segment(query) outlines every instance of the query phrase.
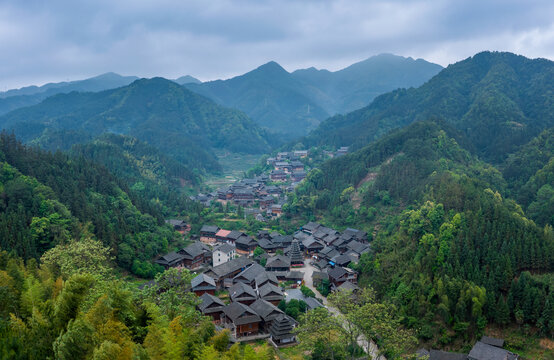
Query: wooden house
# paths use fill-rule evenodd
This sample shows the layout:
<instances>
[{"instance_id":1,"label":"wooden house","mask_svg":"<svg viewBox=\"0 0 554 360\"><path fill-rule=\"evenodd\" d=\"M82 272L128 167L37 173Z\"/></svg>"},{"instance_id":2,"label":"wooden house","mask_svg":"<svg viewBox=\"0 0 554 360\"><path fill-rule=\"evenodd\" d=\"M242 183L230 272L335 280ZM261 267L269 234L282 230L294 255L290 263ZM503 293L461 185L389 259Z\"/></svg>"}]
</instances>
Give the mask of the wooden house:
<instances>
[{"instance_id":1,"label":"wooden house","mask_svg":"<svg viewBox=\"0 0 554 360\"><path fill-rule=\"evenodd\" d=\"M203 225L200 231L200 241L209 244L214 244L216 241L216 233L220 230L219 227L215 226L207 225Z\"/></svg>"},{"instance_id":2,"label":"wooden house","mask_svg":"<svg viewBox=\"0 0 554 360\"><path fill-rule=\"evenodd\" d=\"M259 288L258 289L258 294L260 298L274 305L278 305L280 301L284 299L284 296L281 288L277 286L270 283L267 283Z\"/></svg>"},{"instance_id":3,"label":"wooden house","mask_svg":"<svg viewBox=\"0 0 554 360\"><path fill-rule=\"evenodd\" d=\"M247 305L238 302L234 302L229 305L225 306L223 310L223 316L222 321L231 331L232 335L236 338L241 338L239 337L258 335L261 319L258 314Z\"/></svg>"},{"instance_id":4,"label":"wooden house","mask_svg":"<svg viewBox=\"0 0 554 360\"><path fill-rule=\"evenodd\" d=\"M239 302L248 305L252 304L257 299L257 295L254 289L248 285L241 282L238 282L229 288L229 295L232 302Z\"/></svg>"},{"instance_id":5,"label":"wooden house","mask_svg":"<svg viewBox=\"0 0 554 360\"><path fill-rule=\"evenodd\" d=\"M280 315L284 314L283 311L271 303L266 301L262 299L258 299L249 307L253 310L259 315L261 319L260 330L265 332L269 332L269 330L274 319Z\"/></svg>"},{"instance_id":6,"label":"wooden house","mask_svg":"<svg viewBox=\"0 0 554 360\"><path fill-rule=\"evenodd\" d=\"M233 259L229 261L213 267L207 271L206 270L206 274L214 279L218 289L223 289L225 279L232 280L238 274L254 263L251 259L244 257L239 257Z\"/></svg>"},{"instance_id":7,"label":"wooden house","mask_svg":"<svg viewBox=\"0 0 554 360\"><path fill-rule=\"evenodd\" d=\"M290 271L291 261L290 263L290 258L283 255L276 255L274 256L269 258L266 263L265 268L266 271L281 272L286 272Z\"/></svg>"},{"instance_id":8,"label":"wooden house","mask_svg":"<svg viewBox=\"0 0 554 360\"><path fill-rule=\"evenodd\" d=\"M357 283L357 274L355 271L341 267L336 267L329 270L328 273L330 282L336 286L334 287L338 287L347 281L354 283Z\"/></svg>"},{"instance_id":9,"label":"wooden house","mask_svg":"<svg viewBox=\"0 0 554 360\"><path fill-rule=\"evenodd\" d=\"M247 255L251 255L258 244L256 240L251 237L246 235L243 235L237 239L235 243L237 253Z\"/></svg>"},{"instance_id":10,"label":"wooden house","mask_svg":"<svg viewBox=\"0 0 554 360\"><path fill-rule=\"evenodd\" d=\"M233 282L236 283L240 282L248 285L254 288L255 284L255 280L257 276L262 274L266 272L264 268L257 263L255 263L238 274L233 278Z\"/></svg>"},{"instance_id":11,"label":"wooden house","mask_svg":"<svg viewBox=\"0 0 554 360\"><path fill-rule=\"evenodd\" d=\"M181 267L185 266L185 258L183 255L176 252L171 252L161 257L154 262L164 267L166 270L172 267Z\"/></svg>"},{"instance_id":12,"label":"wooden house","mask_svg":"<svg viewBox=\"0 0 554 360\"><path fill-rule=\"evenodd\" d=\"M198 306L198 310L204 315L211 316L215 323L219 323L222 315L223 315L223 310L225 305L221 299L212 295L205 293L200 298L201 302Z\"/></svg>"},{"instance_id":13,"label":"wooden house","mask_svg":"<svg viewBox=\"0 0 554 360\"><path fill-rule=\"evenodd\" d=\"M205 274L200 274L191 280L191 289L198 297L206 293L214 296L216 289L216 285L214 279L209 276Z\"/></svg>"}]
</instances>

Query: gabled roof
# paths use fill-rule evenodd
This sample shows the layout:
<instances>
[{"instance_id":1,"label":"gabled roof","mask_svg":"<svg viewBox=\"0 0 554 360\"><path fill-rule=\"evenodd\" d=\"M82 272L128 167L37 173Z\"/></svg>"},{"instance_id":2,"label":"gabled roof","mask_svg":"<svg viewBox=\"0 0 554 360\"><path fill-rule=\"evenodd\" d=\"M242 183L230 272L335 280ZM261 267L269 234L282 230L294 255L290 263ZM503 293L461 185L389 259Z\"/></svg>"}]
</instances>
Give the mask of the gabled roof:
<instances>
[{"instance_id":1,"label":"gabled roof","mask_svg":"<svg viewBox=\"0 0 554 360\"><path fill-rule=\"evenodd\" d=\"M246 235L242 235L236 240L236 244L240 244L250 246L254 245L257 243L256 240L251 237Z\"/></svg>"},{"instance_id":2,"label":"gabled roof","mask_svg":"<svg viewBox=\"0 0 554 360\"><path fill-rule=\"evenodd\" d=\"M467 355L465 354L457 353L431 349L429 352L429 359L427 360L467 360Z\"/></svg>"},{"instance_id":3,"label":"gabled roof","mask_svg":"<svg viewBox=\"0 0 554 360\"><path fill-rule=\"evenodd\" d=\"M302 241L307 238L312 236L302 231L296 231L298 232L294 233L293 238L298 240L301 241Z\"/></svg>"},{"instance_id":4,"label":"gabled roof","mask_svg":"<svg viewBox=\"0 0 554 360\"><path fill-rule=\"evenodd\" d=\"M223 308L225 305L222 300L217 297L214 296L207 293L206 293L201 296L200 297L201 302L198 306L198 308L203 314L207 314L215 312L223 311Z\"/></svg>"},{"instance_id":5,"label":"gabled roof","mask_svg":"<svg viewBox=\"0 0 554 360\"><path fill-rule=\"evenodd\" d=\"M253 288L246 284L240 282L233 285L229 290L229 294L233 302L248 300L255 300L257 297L255 290Z\"/></svg>"},{"instance_id":6,"label":"gabled roof","mask_svg":"<svg viewBox=\"0 0 554 360\"><path fill-rule=\"evenodd\" d=\"M204 232L215 233L219 230L219 227L218 226L208 225L203 225L200 231L200 232Z\"/></svg>"},{"instance_id":7,"label":"gabled roof","mask_svg":"<svg viewBox=\"0 0 554 360\"><path fill-rule=\"evenodd\" d=\"M328 271L328 274L330 278L338 279L342 277L348 273L345 269L339 266L336 267Z\"/></svg>"},{"instance_id":8,"label":"gabled roof","mask_svg":"<svg viewBox=\"0 0 554 360\"><path fill-rule=\"evenodd\" d=\"M236 325L240 325L262 321L256 312L246 305L236 302L234 302L229 305L225 306L223 310L226 316Z\"/></svg>"},{"instance_id":9,"label":"gabled roof","mask_svg":"<svg viewBox=\"0 0 554 360\"><path fill-rule=\"evenodd\" d=\"M243 271L238 274L233 278L234 282L239 282L236 280L243 280L247 282L248 283L252 283L259 274L265 271L264 267L263 267L257 263L253 263L250 267L247 268Z\"/></svg>"},{"instance_id":10,"label":"gabled roof","mask_svg":"<svg viewBox=\"0 0 554 360\"><path fill-rule=\"evenodd\" d=\"M274 249L278 247L270 240L266 238L262 238L258 240L258 245L263 249Z\"/></svg>"},{"instance_id":11,"label":"gabled roof","mask_svg":"<svg viewBox=\"0 0 554 360\"><path fill-rule=\"evenodd\" d=\"M494 346L478 341L473 347L468 356L468 359L481 360L514 360L518 358L518 356L504 349Z\"/></svg>"},{"instance_id":12,"label":"gabled roof","mask_svg":"<svg viewBox=\"0 0 554 360\"><path fill-rule=\"evenodd\" d=\"M289 271L285 276L287 280L302 280L304 276L304 272L298 271Z\"/></svg>"},{"instance_id":13,"label":"gabled roof","mask_svg":"<svg viewBox=\"0 0 554 360\"><path fill-rule=\"evenodd\" d=\"M316 230L317 228L321 226L321 224L314 222L310 222L301 227L304 231L305 230L312 232Z\"/></svg>"},{"instance_id":14,"label":"gabled roof","mask_svg":"<svg viewBox=\"0 0 554 360\"><path fill-rule=\"evenodd\" d=\"M494 346L501 348L504 346L504 339L495 338L491 337L483 336L482 337L480 341L486 344Z\"/></svg>"},{"instance_id":15,"label":"gabled roof","mask_svg":"<svg viewBox=\"0 0 554 360\"><path fill-rule=\"evenodd\" d=\"M260 287L267 283L271 283L275 285L278 285L278 280L276 276L272 273L271 272L267 272L264 270L263 272L256 276L255 280L256 284L256 287Z\"/></svg>"},{"instance_id":16,"label":"gabled roof","mask_svg":"<svg viewBox=\"0 0 554 360\"><path fill-rule=\"evenodd\" d=\"M267 262L266 263L265 268L269 268L280 267L278 268L285 267L290 267L291 263L289 258L283 255L275 255L275 256L268 258Z\"/></svg>"},{"instance_id":17,"label":"gabled roof","mask_svg":"<svg viewBox=\"0 0 554 360\"><path fill-rule=\"evenodd\" d=\"M366 244L361 243L355 240L354 240L350 242L349 242L346 247L354 251L359 254L361 254L369 250L369 246Z\"/></svg>"},{"instance_id":18,"label":"gabled roof","mask_svg":"<svg viewBox=\"0 0 554 360\"><path fill-rule=\"evenodd\" d=\"M271 321L283 313L279 308L267 301L262 299L259 299L250 305L250 308L256 312L263 320L267 322Z\"/></svg>"},{"instance_id":19,"label":"gabled roof","mask_svg":"<svg viewBox=\"0 0 554 360\"><path fill-rule=\"evenodd\" d=\"M206 251L209 251L200 243L196 242L192 244L191 244L185 248L180 250L179 253L183 255L185 259L187 259L191 260L201 255Z\"/></svg>"},{"instance_id":20,"label":"gabled roof","mask_svg":"<svg viewBox=\"0 0 554 360\"><path fill-rule=\"evenodd\" d=\"M305 249L306 248L324 248L325 246L323 243L315 239L313 236L310 236L301 241Z\"/></svg>"},{"instance_id":21,"label":"gabled roof","mask_svg":"<svg viewBox=\"0 0 554 360\"><path fill-rule=\"evenodd\" d=\"M267 283L258 289L260 297L263 299L270 301L283 299L284 296L281 288L270 283Z\"/></svg>"},{"instance_id":22,"label":"gabled roof","mask_svg":"<svg viewBox=\"0 0 554 360\"><path fill-rule=\"evenodd\" d=\"M340 266L347 266L349 263L358 261L354 258L346 254L341 254L343 255L338 255L332 258L331 261Z\"/></svg>"},{"instance_id":23,"label":"gabled roof","mask_svg":"<svg viewBox=\"0 0 554 360\"><path fill-rule=\"evenodd\" d=\"M220 251L226 254L227 254L235 250L236 249L235 246L232 245L227 243L224 243L214 248L213 252Z\"/></svg>"},{"instance_id":24,"label":"gabled roof","mask_svg":"<svg viewBox=\"0 0 554 360\"><path fill-rule=\"evenodd\" d=\"M286 244L288 244L292 243L293 239L294 238L290 235L281 235L279 234L278 236L272 237L272 242L276 245L280 246L281 247L286 246Z\"/></svg>"},{"instance_id":25,"label":"gabled roof","mask_svg":"<svg viewBox=\"0 0 554 360\"><path fill-rule=\"evenodd\" d=\"M157 260L155 262L159 264L170 266L172 264L177 263L181 261L185 258L183 255L176 252L171 252L161 257Z\"/></svg>"},{"instance_id":26,"label":"gabled roof","mask_svg":"<svg viewBox=\"0 0 554 360\"><path fill-rule=\"evenodd\" d=\"M244 233L237 230L232 230L227 236L228 239L235 240L244 235Z\"/></svg>"},{"instance_id":27,"label":"gabled roof","mask_svg":"<svg viewBox=\"0 0 554 360\"><path fill-rule=\"evenodd\" d=\"M191 280L191 286L193 290L215 289L216 285L214 279L207 275L203 273L198 275ZM201 286L202 288L200 289L197 287Z\"/></svg>"},{"instance_id":28,"label":"gabled roof","mask_svg":"<svg viewBox=\"0 0 554 360\"><path fill-rule=\"evenodd\" d=\"M240 269L248 266L253 264L253 260L246 257L239 257L214 267L210 270L215 276L215 278L219 278L230 274Z\"/></svg>"}]
</instances>

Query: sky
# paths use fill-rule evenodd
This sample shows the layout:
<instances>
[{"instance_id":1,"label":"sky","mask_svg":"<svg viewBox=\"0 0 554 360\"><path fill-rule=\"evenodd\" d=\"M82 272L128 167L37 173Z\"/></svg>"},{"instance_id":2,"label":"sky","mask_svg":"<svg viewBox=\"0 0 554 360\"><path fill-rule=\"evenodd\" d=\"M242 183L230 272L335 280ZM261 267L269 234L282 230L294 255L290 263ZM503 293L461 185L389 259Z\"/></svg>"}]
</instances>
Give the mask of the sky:
<instances>
[{"instance_id":1,"label":"sky","mask_svg":"<svg viewBox=\"0 0 554 360\"><path fill-rule=\"evenodd\" d=\"M554 0L365 0L306 0L302 1L242 0L92 0L0 0L0 91L29 85L81 79L112 71L124 75L174 78L189 74L203 81L240 75L269 61L276 61L289 71L313 66L320 69L337 70L376 54L389 53L423 59L446 66L485 50L511 51L531 58L542 57L554 60Z\"/></svg>"}]
</instances>

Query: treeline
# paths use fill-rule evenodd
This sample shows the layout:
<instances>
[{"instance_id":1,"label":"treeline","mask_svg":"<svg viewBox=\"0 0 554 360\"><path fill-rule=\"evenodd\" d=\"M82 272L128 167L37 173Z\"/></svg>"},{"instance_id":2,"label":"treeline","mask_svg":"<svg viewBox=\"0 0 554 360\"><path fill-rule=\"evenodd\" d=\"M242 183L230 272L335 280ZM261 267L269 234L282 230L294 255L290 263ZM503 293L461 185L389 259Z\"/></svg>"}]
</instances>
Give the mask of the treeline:
<instances>
[{"instance_id":1,"label":"treeline","mask_svg":"<svg viewBox=\"0 0 554 360\"><path fill-rule=\"evenodd\" d=\"M130 189L124 181L113 176L106 168L79 157L73 157L58 152L53 154L22 145L11 135L3 132L0 136L0 162L1 166L0 185L0 248L14 252L25 259L38 258L45 251L72 238L79 238L84 234L91 233L114 251L118 265L141 276L152 276L157 270L150 261L154 256L167 251L169 243L175 239L175 232L163 223L162 207Z\"/></svg>"},{"instance_id":2,"label":"treeline","mask_svg":"<svg viewBox=\"0 0 554 360\"><path fill-rule=\"evenodd\" d=\"M528 324L548 336L554 336L552 298L554 289L549 279L554 269L554 235L550 224L533 215L533 205L523 208L515 201L500 195L520 191L509 176L507 182L498 169L481 161L460 146L467 139L441 122L415 122L352 154L329 161L310 173L307 179L290 198L285 219L298 217L325 222L335 226L355 226L375 233L371 253L363 255L358 266L361 283L374 287L380 300L395 303L404 318L404 324L418 330L419 339L432 342L439 348L461 339L468 342L479 335L488 323L503 325L511 323ZM530 185L540 179L542 188L552 183L546 173L552 158L547 156L536 160L531 178L521 182ZM544 206L537 212L544 217L552 218L554 211ZM526 214L531 214L536 222L529 219Z\"/></svg>"},{"instance_id":3,"label":"treeline","mask_svg":"<svg viewBox=\"0 0 554 360\"><path fill-rule=\"evenodd\" d=\"M4 359L106 359L170 359L205 360L274 359L273 350L267 346L255 348L231 343L228 330L218 332L210 320L202 316L195 308L198 298L189 291L192 274L185 270L173 270L157 276L156 283L141 290L130 284L113 279L113 270L110 266L109 250L96 241L85 239L78 242L72 242L64 249L55 248L46 253L40 267L35 260L24 261L0 251L0 357ZM64 256L68 252L74 256Z\"/></svg>"}]
</instances>

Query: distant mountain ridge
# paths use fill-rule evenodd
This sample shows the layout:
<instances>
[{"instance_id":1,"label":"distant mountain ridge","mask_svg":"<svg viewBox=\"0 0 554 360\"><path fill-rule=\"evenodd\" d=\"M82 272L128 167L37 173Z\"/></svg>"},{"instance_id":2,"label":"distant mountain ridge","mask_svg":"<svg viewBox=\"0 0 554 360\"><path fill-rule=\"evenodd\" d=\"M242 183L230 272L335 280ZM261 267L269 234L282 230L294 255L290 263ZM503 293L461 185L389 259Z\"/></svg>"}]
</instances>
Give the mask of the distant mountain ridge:
<instances>
[{"instance_id":1,"label":"distant mountain ridge","mask_svg":"<svg viewBox=\"0 0 554 360\"><path fill-rule=\"evenodd\" d=\"M0 115L21 107L29 106L37 104L48 97L61 93L69 93L73 91L86 92L96 92L128 85L139 78L135 76L122 76L112 72L86 79L67 82L53 83L49 83L42 86L31 86L9 90L5 92L0 92Z\"/></svg>"},{"instance_id":2,"label":"distant mountain ridge","mask_svg":"<svg viewBox=\"0 0 554 360\"><path fill-rule=\"evenodd\" d=\"M362 147L380 137L392 129L405 126L415 121L437 118L442 119L464 133L473 145L478 155L484 159L495 162L500 161L520 145L525 143L545 129L554 126L554 62L544 59L530 59L510 53L492 52L484 52L449 66L419 88L395 90L377 97L369 106L344 115L337 115L322 122L318 128L299 141L306 146L321 145Z\"/></svg>"},{"instance_id":3,"label":"distant mountain ridge","mask_svg":"<svg viewBox=\"0 0 554 360\"><path fill-rule=\"evenodd\" d=\"M420 59L416 60L388 54L382 54L352 65L344 69L334 72L312 68L299 70L290 73L273 61L263 65L245 74L226 80L219 80L195 84L187 84L186 87L210 98L222 105L242 110L260 125L273 131L302 135L314 128L323 120L332 114L350 111L369 104L377 95L401 87L420 86L443 68L439 65L430 63Z\"/></svg>"},{"instance_id":4,"label":"distant mountain ridge","mask_svg":"<svg viewBox=\"0 0 554 360\"><path fill-rule=\"evenodd\" d=\"M55 95L34 106L19 109L0 117L0 127L12 130L25 142L37 142L41 144L62 144L66 147L71 146L64 141L52 141L56 139L75 139L75 143L81 143L104 133L111 133L129 135L146 142L167 154L173 156L193 170L204 171L216 171L220 168L212 149L221 148L234 152L261 153L269 150L268 136L242 112L222 107L202 96L194 93L172 81L161 78L139 79L127 86L95 93L80 93L76 92Z\"/></svg>"}]
</instances>

